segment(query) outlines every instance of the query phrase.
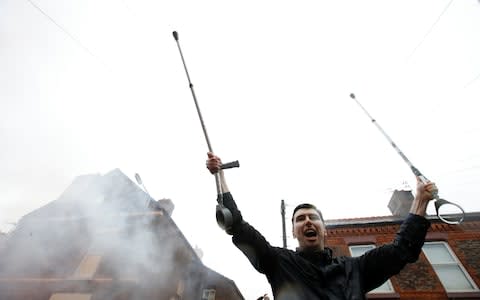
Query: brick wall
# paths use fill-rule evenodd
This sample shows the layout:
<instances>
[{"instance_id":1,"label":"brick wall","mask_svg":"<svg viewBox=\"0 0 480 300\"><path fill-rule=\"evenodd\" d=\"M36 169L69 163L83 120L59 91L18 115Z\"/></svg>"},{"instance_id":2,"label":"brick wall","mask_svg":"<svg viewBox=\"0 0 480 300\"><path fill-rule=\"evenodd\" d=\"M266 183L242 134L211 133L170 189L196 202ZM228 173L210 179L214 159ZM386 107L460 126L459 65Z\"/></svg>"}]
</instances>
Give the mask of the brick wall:
<instances>
[{"instance_id":1,"label":"brick wall","mask_svg":"<svg viewBox=\"0 0 480 300\"><path fill-rule=\"evenodd\" d=\"M426 258L422 254L416 263L409 264L397 275L392 278L392 282L401 290L406 291L442 291L443 288L435 273L433 269Z\"/></svg>"},{"instance_id":2,"label":"brick wall","mask_svg":"<svg viewBox=\"0 0 480 300\"><path fill-rule=\"evenodd\" d=\"M431 300L442 299L480 299L480 293L451 293L447 294L431 265L422 252L417 262L408 265L397 275L391 278L398 299L427 299ZM480 223L479 220L465 221L460 225L448 225L434 220L427 236L427 241L442 241L447 242L476 284L480 287ZM363 219L357 225L348 220L351 224L339 225L340 221L336 220L336 226L327 227L327 236L326 243L333 251L335 256L350 256L348 246L358 244L374 244L378 246L392 242L399 227L399 222L383 222L375 223L375 218L368 218L369 223ZM391 299L387 295L385 299Z\"/></svg>"},{"instance_id":3,"label":"brick wall","mask_svg":"<svg viewBox=\"0 0 480 300\"><path fill-rule=\"evenodd\" d=\"M454 250L464 266L475 281L477 285L480 285L480 240L462 240L460 241L456 241L455 245Z\"/></svg>"}]
</instances>

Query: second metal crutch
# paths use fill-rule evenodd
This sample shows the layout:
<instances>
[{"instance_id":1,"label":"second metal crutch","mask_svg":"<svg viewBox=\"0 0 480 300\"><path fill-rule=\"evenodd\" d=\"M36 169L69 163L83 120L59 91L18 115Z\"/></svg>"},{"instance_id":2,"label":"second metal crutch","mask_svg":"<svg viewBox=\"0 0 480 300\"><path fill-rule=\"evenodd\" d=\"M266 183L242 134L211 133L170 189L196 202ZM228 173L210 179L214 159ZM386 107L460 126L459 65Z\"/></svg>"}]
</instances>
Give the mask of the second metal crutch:
<instances>
[{"instance_id":1,"label":"second metal crutch","mask_svg":"<svg viewBox=\"0 0 480 300\"><path fill-rule=\"evenodd\" d=\"M433 196L436 201L434 203L437 215L439 219L448 224L460 224L464 220L465 214L463 208L456 204L440 198L437 190ZM356 98L353 93L349 96L355 100L360 107L389 142L392 146L407 164L413 172L415 176L419 177L423 183L428 183L429 181L410 161L404 154L376 121L367 111ZM444 205L450 205L456 207L461 212L458 214L450 215L449 217L443 216L440 212L440 207Z\"/></svg>"}]
</instances>

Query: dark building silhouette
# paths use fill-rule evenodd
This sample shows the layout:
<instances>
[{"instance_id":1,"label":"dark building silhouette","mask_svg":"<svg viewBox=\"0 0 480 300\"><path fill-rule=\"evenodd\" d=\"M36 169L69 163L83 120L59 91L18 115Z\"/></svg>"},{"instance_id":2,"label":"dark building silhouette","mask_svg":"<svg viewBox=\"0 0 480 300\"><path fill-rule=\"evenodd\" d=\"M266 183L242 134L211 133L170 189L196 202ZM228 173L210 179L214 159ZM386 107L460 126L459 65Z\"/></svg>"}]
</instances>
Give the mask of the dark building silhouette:
<instances>
[{"instance_id":1,"label":"dark building silhouette","mask_svg":"<svg viewBox=\"0 0 480 300\"><path fill-rule=\"evenodd\" d=\"M119 170L115 170L105 175L88 175L78 177L58 199L30 213L22 218L15 229L8 234L0 245L0 299L70 300L197 299L244 299L233 281L204 266L194 249L190 245L172 219L173 203L168 199L155 201Z\"/></svg>"}]
</instances>

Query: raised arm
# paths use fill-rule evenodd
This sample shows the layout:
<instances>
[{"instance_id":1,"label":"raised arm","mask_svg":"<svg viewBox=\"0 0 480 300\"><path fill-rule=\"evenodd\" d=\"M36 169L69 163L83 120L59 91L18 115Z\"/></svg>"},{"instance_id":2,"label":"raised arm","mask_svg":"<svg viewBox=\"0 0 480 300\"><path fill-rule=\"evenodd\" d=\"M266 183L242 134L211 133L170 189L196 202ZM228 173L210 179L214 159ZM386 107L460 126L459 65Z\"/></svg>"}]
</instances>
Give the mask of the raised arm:
<instances>
[{"instance_id":1,"label":"raised arm","mask_svg":"<svg viewBox=\"0 0 480 300\"><path fill-rule=\"evenodd\" d=\"M411 206L410 213L400 227L393 242L371 250L358 258L358 262L361 270L361 278L363 278L363 285L365 293L379 286L389 278L398 273L404 268L406 264L415 262L418 258L422 249L427 231L431 223L424 218L428 204L433 198L433 194L436 189L435 183L423 183L417 177L417 191L413 202Z\"/></svg>"},{"instance_id":2,"label":"raised arm","mask_svg":"<svg viewBox=\"0 0 480 300\"><path fill-rule=\"evenodd\" d=\"M233 219L233 224L231 230L226 233L233 235L232 241L247 257L253 266L260 272L264 273L269 269L272 264L273 255L272 254L272 247L260 233L255 228L244 221L240 211L237 206L228 188L223 171L221 167L222 164L220 158L209 151L206 163L207 169L213 174L218 173L220 177L221 185L223 193L223 205L231 211Z\"/></svg>"}]
</instances>

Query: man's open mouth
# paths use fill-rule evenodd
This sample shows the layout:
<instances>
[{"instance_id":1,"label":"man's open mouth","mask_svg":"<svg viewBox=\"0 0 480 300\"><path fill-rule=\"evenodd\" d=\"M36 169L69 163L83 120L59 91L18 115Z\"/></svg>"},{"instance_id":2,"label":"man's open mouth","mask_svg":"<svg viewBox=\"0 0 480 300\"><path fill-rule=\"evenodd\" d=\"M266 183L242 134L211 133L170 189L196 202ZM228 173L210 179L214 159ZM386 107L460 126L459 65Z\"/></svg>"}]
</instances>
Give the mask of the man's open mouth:
<instances>
[{"instance_id":1,"label":"man's open mouth","mask_svg":"<svg viewBox=\"0 0 480 300\"><path fill-rule=\"evenodd\" d=\"M304 233L305 236L308 237L314 237L318 234L317 233L315 230L311 229L307 229Z\"/></svg>"}]
</instances>

